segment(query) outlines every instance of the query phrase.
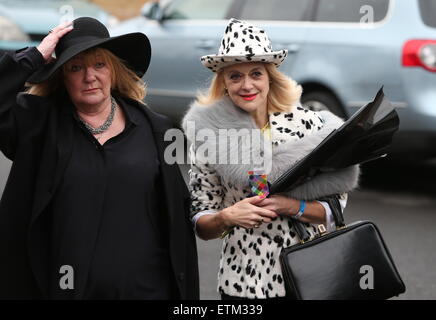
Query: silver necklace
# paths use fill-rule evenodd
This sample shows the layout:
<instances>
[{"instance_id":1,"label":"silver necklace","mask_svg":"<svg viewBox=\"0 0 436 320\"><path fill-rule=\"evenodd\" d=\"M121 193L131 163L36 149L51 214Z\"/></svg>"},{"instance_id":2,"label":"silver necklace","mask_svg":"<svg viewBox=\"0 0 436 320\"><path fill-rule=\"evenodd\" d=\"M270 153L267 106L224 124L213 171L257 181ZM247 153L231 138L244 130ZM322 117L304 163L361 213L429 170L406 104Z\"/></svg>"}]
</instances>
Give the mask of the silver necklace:
<instances>
[{"instance_id":1,"label":"silver necklace","mask_svg":"<svg viewBox=\"0 0 436 320\"><path fill-rule=\"evenodd\" d=\"M111 125L113 121L116 107L117 107L117 103L113 97L111 97L111 111L108 117L104 123L99 127L98 128L94 128L80 118L80 122L93 134L101 134L107 130Z\"/></svg>"}]
</instances>

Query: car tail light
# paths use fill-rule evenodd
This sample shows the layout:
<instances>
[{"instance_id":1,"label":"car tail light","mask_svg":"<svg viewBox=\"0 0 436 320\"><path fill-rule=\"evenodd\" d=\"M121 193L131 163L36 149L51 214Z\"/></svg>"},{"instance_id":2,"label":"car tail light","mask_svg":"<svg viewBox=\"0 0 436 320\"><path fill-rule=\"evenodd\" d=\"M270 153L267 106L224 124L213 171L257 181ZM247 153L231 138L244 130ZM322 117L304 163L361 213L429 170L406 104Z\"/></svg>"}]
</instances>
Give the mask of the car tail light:
<instances>
[{"instance_id":1,"label":"car tail light","mask_svg":"<svg viewBox=\"0 0 436 320\"><path fill-rule=\"evenodd\" d=\"M410 40L405 43L403 47L402 58L402 65L406 67L422 67L427 70L432 72L436 72L436 40Z\"/></svg>"}]
</instances>

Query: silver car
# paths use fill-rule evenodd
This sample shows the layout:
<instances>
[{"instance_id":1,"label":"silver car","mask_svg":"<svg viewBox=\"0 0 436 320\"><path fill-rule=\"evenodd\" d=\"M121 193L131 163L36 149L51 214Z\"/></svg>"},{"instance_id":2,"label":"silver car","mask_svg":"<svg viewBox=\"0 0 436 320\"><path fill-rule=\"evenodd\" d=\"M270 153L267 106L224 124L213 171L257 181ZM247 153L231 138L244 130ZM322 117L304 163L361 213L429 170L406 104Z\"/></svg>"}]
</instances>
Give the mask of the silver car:
<instances>
[{"instance_id":1,"label":"silver car","mask_svg":"<svg viewBox=\"0 0 436 320\"><path fill-rule=\"evenodd\" d=\"M401 119L400 131L395 137L393 148L395 155L402 159L423 159L436 156L436 0L220 0L175 0L161 4L148 5L143 15L120 24L110 32L116 34L137 31L144 32L151 40L153 52L150 68L145 77L149 87L147 102L153 109L170 116L176 121L180 119L199 89L207 87L212 73L200 64L199 56L217 52L224 29L230 17L248 20L266 29L271 38L274 49L288 48L290 55L280 69L304 86L302 102L313 109L328 109L346 118L373 98L380 87L384 86L385 93L397 108Z\"/></svg>"}]
</instances>

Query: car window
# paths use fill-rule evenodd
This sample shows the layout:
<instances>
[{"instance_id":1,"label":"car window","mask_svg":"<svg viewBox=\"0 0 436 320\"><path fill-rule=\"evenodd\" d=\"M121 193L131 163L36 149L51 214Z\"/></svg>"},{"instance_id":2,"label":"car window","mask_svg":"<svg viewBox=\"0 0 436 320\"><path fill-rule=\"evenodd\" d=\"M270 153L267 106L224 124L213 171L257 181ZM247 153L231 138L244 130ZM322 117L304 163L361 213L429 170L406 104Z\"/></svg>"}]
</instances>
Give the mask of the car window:
<instances>
[{"instance_id":1,"label":"car window","mask_svg":"<svg viewBox=\"0 0 436 320\"><path fill-rule=\"evenodd\" d=\"M359 22L363 21L367 22L368 17L373 22L377 22L383 20L387 13L389 5L389 0L327 0L329 1L320 0L318 6L315 18L316 21L323 22Z\"/></svg>"},{"instance_id":2,"label":"car window","mask_svg":"<svg viewBox=\"0 0 436 320\"><path fill-rule=\"evenodd\" d=\"M423 21L426 25L432 27L436 28L436 0L420 0L419 3L420 10Z\"/></svg>"},{"instance_id":3,"label":"car window","mask_svg":"<svg viewBox=\"0 0 436 320\"><path fill-rule=\"evenodd\" d=\"M246 20L275 20L298 21L306 20L308 18L310 9L312 8L313 2L312 0L249 0L245 2L240 14L240 18Z\"/></svg>"},{"instance_id":4,"label":"car window","mask_svg":"<svg viewBox=\"0 0 436 320\"><path fill-rule=\"evenodd\" d=\"M166 7L164 15L164 19L224 19L233 1L234 0L175 0Z\"/></svg>"}]
</instances>

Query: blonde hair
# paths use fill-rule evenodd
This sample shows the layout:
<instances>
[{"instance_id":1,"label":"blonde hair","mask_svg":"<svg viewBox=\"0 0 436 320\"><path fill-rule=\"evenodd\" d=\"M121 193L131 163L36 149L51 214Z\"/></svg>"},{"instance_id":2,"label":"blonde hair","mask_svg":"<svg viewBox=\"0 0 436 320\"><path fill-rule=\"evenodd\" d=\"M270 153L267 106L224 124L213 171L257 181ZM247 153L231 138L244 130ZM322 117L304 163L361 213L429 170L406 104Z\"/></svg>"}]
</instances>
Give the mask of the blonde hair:
<instances>
[{"instance_id":1,"label":"blonde hair","mask_svg":"<svg viewBox=\"0 0 436 320\"><path fill-rule=\"evenodd\" d=\"M263 63L268 73L270 82L270 87L267 100L268 106L268 113L289 111L292 107L298 103L301 97L302 92L302 88L297 82L280 72L274 64L268 63ZM212 79L209 87L206 92L200 92L197 96L197 103L204 105L208 105L212 104L223 97L226 94L223 75L223 69L220 69Z\"/></svg>"},{"instance_id":2,"label":"blonde hair","mask_svg":"<svg viewBox=\"0 0 436 320\"><path fill-rule=\"evenodd\" d=\"M146 88L144 82L115 55L107 49L97 47L84 51L84 56L83 57L85 65L94 65L97 61L97 56L108 66L111 71L111 90L116 93L122 96L133 99L142 103L146 93ZM28 84L27 93L40 96L49 96L57 93L61 90L65 90L63 79L63 75L67 67L69 62L66 62L47 80L41 83L35 84Z\"/></svg>"}]
</instances>

